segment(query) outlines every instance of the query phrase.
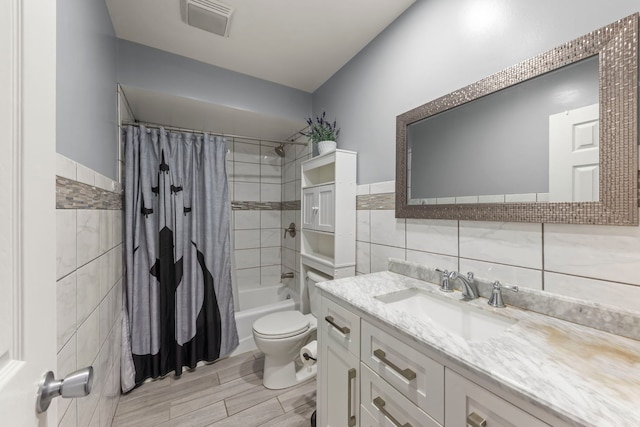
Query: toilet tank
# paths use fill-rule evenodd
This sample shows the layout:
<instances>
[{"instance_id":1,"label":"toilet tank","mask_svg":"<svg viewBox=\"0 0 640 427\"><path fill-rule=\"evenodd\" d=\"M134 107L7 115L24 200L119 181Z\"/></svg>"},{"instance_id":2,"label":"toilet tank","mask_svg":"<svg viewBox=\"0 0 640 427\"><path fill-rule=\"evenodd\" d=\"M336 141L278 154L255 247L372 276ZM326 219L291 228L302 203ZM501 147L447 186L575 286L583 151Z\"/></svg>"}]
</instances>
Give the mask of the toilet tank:
<instances>
[{"instance_id":1,"label":"toilet tank","mask_svg":"<svg viewBox=\"0 0 640 427\"><path fill-rule=\"evenodd\" d=\"M320 282L331 280L333 280L331 277L314 271L307 271L307 279L306 281L309 298L310 306L311 313L317 318L320 312L320 301L319 292L315 285Z\"/></svg>"}]
</instances>

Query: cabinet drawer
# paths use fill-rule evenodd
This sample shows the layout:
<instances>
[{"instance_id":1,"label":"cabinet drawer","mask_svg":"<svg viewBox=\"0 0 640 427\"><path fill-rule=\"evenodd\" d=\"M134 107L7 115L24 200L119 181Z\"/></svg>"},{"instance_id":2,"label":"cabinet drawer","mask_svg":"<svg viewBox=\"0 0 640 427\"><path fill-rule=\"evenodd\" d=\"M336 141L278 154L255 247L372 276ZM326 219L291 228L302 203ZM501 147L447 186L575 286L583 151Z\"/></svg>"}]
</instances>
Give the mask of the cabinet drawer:
<instances>
[{"instance_id":1,"label":"cabinet drawer","mask_svg":"<svg viewBox=\"0 0 640 427\"><path fill-rule=\"evenodd\" d=\"M444 423L444 366L434 361L428 357L376 327L365 321L362 321L361 357L362 361L420 408L440 423Z\"/></svg>"},{"instance_id":2,"label":"cabinet drawer","mask_svg":"<svg viewBox=\"0 0 640 427\"><path fill-rule=\"evenodd\" d=\"M327 345L334 346L340 346L354 355L359 359L360 357L360 318L356 315L327 298L323 298L323 306L322 315L319 321L324 322L327 332L327 338L330 342Z\"/></svg>"},{"instance_id":3,"label":"cabinet drawer","mask_svg":"<svg viewBox=\"0 0 640 427\"><path fill-rule=\"evenodd\" d=\"M368 414L372 416L374 420L374 424L369 424L376 426L419 427L440 427L440 424L433 419L403 395L396 390L363 363L361 363L360 372L361 377L360 392L361 405ZM367 425L361 420L362 426Z\"/></svg>"},{"instance_id":4,"label":"cabinet drawer","mask_svg":"<svg viewBox=\"0 0 640 427\"><path fill-rule=\"evenodd\" d=\"M446 386L446 413L447 427L470 426L482 425L481 421L485 420L487 427L549 427L549 425L531 415L458 374L448 369L445 374ZM472 419L478 420L475 423L471 422Z\"/></svg>"}]
</instances>

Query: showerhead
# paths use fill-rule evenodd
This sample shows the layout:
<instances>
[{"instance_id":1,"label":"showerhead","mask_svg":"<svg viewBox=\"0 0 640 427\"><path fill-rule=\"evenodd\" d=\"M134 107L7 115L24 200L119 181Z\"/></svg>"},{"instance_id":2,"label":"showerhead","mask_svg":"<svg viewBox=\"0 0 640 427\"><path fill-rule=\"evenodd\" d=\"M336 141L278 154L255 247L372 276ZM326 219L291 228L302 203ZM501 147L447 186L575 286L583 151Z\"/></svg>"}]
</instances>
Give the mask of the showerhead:
<instances>
[{"instance_id":1,"label":"showerhead","mask_svg":"<svg viewBox=\"0 0 640 427\"><path fill-rule=\"evenodd\" d=\"M279 146L275 148L275 151L277 155L283 158L285 155L284 144L280 144Z\"/></svg>"}]
</instances>

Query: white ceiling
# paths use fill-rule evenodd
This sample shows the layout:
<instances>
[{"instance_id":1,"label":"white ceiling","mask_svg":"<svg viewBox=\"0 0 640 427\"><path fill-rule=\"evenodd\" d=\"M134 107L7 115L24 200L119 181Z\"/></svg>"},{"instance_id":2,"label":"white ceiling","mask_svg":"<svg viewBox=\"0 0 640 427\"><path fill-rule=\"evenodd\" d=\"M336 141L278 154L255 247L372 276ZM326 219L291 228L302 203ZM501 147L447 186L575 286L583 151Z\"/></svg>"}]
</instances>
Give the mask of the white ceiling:
<instances>
[{"instance_id":1,"label":"white ceiling","mask_svg":"<svg viewBox=\"0 0 640 427\"><path fill-rule=\"evenodd\" d=\"M312 92L325 82L416 0L221 0L235 9L227 39L190 26L181 20L180 0L105 0L118 37L231 70L305 91Z\"/></svg>"},{"instance_id":2,"label":"white ceiling","mask_svg":"<svg viewBox=\"0 0 640 427\"><path fill-rule=\"evenodd\" d=\"M190 129L215 131L217 133L246 136L263 139L280 141L287 140L306 125L304 120L296 121L232 108L188 98L181 97L145 90L135 87L121 86L136 120L164 125Z\"/></svg>"}]
</instances>

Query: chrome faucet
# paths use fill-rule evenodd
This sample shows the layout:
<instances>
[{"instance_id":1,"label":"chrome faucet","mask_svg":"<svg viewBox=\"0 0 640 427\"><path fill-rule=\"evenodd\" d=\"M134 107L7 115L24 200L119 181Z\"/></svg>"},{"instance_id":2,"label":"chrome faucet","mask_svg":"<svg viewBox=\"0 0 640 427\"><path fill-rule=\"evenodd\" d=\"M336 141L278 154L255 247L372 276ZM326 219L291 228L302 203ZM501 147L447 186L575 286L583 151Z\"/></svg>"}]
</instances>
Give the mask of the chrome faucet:
<instances>
[{"instance_id":1,"label":"chrome faucet","mask_svg":"<svg viewBox=\"0 0 640 427\"><path fill-rule=\"evenodd\" d=\"M461 275L457 272L454 271L449 273L449 278L453 281L459 278L463 285L463 289L462 291L464 299L477 299L479 296L477 285L475 284L474 273L468 272L466 277Z\"/></svg>"},{"instance_id":2,"label":"chrome faucet","mask_svg":"<svg viewBox=\"0 0 640 427\"><path fill-rule=\"evenodd\" d=\"M436 269L437 272L441 273L441 284L439 290L443 292L451 292L453 291L453 287L451 285L449 281L450 274L448 270L444 270Z\"/></svg>"}]
</instances>

